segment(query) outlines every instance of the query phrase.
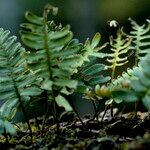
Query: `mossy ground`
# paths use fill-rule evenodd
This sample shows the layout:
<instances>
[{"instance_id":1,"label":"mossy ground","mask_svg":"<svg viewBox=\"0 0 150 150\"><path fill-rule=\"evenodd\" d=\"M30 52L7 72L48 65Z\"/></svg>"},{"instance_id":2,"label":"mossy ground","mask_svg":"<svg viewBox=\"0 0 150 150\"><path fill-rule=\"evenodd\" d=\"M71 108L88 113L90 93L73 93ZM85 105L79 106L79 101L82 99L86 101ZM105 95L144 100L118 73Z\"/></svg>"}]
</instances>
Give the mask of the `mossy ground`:
<instances>
[{"instance_id":1,"label":"mossy ground","mask_svg":"<svg viewBox=\"0 0 150 150\"><path fill-rule=\"evenodd\" d=\"M137 117L134 113L130 113L116 116L110 119L105 118L104 121L90 120L87 115L84 119L83 117L84 127L80 122L73 113L66 113L61 116L59 125L59 129L58 131L57 126L54 122L53 118L51 116L47 121L43 132L41 135L41 130L38 129L41 128L41 121L39 118L39 127L34 120L30 120L32 126L33 136L33 141L31 142L29 133L26 124L18 124L20 129L17 130L17 135L12 137L8 136L9 142L8 144L3 136L0 139L0 149L3 150L9 149L12 150L16 149L17 150L29 149L42 150L49 150L47 149L60 150L101 150L146 150L150 149L150 113L139 113L138 111Z\"/></svg>"}]
</instances>

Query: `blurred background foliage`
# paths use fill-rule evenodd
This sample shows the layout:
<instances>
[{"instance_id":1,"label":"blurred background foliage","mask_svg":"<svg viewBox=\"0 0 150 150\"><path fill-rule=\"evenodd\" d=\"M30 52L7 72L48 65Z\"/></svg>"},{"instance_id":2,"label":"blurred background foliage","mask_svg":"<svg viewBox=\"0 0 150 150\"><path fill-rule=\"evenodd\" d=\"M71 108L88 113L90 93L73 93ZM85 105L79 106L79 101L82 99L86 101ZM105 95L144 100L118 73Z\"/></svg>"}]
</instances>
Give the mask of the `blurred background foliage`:
<instances>
[{"instance_id":1,"label":"blurred background foliage","mask_svg":"<svg viewBox=\"0 0 150 150\"><path fill-rule=\"evenodd\" d=\"M0 0L0 27L10 30L13 35L19 36L20 24L25 21L24 16L25 11L29 10L38 15L42 16L43 8L45 4L49 3L59 8L59 12L57 17L53 18L57 23L61 22L63 25L70 24L76 39L77 37L82 43L89 37L93 36L95 32L100 32L102 36L102 42L108 41L108 37L111 31L108 26L107 21L113 20L117 20L121 26L125 26L128 30L129 26L130 28L128 18L130 17L137 21L137 22L141 24L145 22L145 19L150 19L150 0ZM80 114L89 113L92 111L94 111L92 106L89 108L89 101L84 102L86 101L74 101L77 108ZM80 95L73 97L76 99L81 99ZM87 109L83 109L79 107L84 105Z\"/></svg>"},{"instance_id":2,"label":"blurred background foliage","mask_svg":"<svg viewBox=\"0 0 150 150\"><path fill-rule=\"evenodd\" d=\"M43 8L46 3L50 3L55 6L59 7L59 13L57 17L57 22L61 22L63 25L70 24L74 33L75 37L83 41L88 37L92 37L94 33L98 31L102 34L102 38L105 40L109 34L108 26L106 21L113 20L117 20L120 25L127 26L128 22L128 18L131 17L140 23L144 22L146 18L149 18L150 14L150 0L141 0L143 1L137 0L0 0L0 26L6 29L11 30L12 34L18 35L18 30L20 29L19 24L24 21L24 15L25 11L30 10L38 15L42 15Z\"/></svg>"}]
</instances>

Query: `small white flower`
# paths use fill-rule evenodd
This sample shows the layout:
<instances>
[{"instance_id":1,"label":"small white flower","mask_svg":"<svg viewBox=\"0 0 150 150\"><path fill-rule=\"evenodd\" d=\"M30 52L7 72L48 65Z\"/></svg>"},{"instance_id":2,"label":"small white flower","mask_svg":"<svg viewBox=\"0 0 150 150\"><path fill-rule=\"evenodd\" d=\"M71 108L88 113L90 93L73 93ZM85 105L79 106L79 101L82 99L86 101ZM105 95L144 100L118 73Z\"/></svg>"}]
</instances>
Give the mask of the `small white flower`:
<instances>
[{"instance_id":1,"label":"small white flower","mask_svg":"<svg viewBox=\"0 0 150 150\"><path fill-rule=\"evenodd\" d=\"M149 23L150 23L150 20L148 19L145 20Z\"/></svg>"},{"instance_id":2,"label":"small white flower","mask_svg":"<svg viewBox=\"0 0 150 150\"><path fill-rule=\"evenodd\" d=\"M108 21L108 23L110 27L117 27L118 26L118 22L115 20L110 20L112 21Z\"/></svg>"}]
</instances>

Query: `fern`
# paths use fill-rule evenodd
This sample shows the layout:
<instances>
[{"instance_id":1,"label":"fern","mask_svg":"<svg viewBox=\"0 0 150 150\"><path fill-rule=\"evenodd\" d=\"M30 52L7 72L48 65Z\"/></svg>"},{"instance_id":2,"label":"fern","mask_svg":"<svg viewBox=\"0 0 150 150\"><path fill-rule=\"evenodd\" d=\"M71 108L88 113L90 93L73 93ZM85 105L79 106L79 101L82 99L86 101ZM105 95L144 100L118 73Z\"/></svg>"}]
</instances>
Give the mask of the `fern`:
<instances>
[{"instance_id":1,"label":"fern","mask_svg":"<svg viewBox=\"0 0 150 150\"><path fill-rule=\"evenodd\" d=\"M111 68L112 70L112 81L114 78L116 67L121 66L127 63L128 62L127 58L128 59L127 53L129 50L129 46L131 42L131 38L130 38L127 36L126 35L122 30L123 29L118 29L117 36L115 40L111 35L110 40L110 44L112 53L107 55L110 57L106 60L110 63L107 67L107 68ZM124 56L125 55L127 56Z\"/></svg>"},{"instance_id":2,"label":"fern","mask_svg":"<svg viewBox=\"0 0 150 150\"><path fill-rule=\"evenodd\" d=\"M140 66L136 67L136 66L131 69L129 68L128 67L127 71L122 73L122 75L117 77L116 79L112 80L112 81L109 85L108 83L108 87L111 91L112 90L116 88L121 87L121 88L127 86L129 86L127 85L131 82L130 81L137 78L136 75L139 75L137 74L141 73L141 67Z\"/></svg>"},{"instance_id":3,"label":"fern","mask_svg":"<svg viewBox=\"0 0 150 150\"><path fill-rule=\"evenodd\" d=\"M123 102L123 101L125 98L129 100L129 101L133 101L137 99L136 98L135 93L130 92L129 94L128 88L129 90L131 86L131 80L137 79L137 77L136 76L141 73L141 67L137 66L139 67L133 67L132 69L128 68L126 72L123 72L121 76L119 76L115 79L109 84L108 84L107 88L111 94L109 95L107 95L111 98L111 102L119 103ZM128 96L127 97L125 96L124 95L124 94ZM119 89L119 93L118 91Z\"/></svg>"},{"instance_id":4,"label":"fern","mask_svg":"<svg viewBox=\"0 0 150 150\"><path fill-rule=\"evenodd\" d=\"M107 87L105 86L101 86L97 85L95 88L95 92L96 96L103 98L103 97L107 97L107 99L111 98L105 103L110 104L114 102L119 103L121 102L121 100L113 97L111 93L113 88L115 87L114 85L114 79L115 75L116 67L121 66L122 66L128 62L128 57L127 52L128 54L130 44L132 39L124 33L122 29L119 28L117 32L116 38L113 38L113 36L110 36L110 44L112 53L108 54L107 57L107 61L109 64L105 67L112 70L111 77L111 81L110 85L112 85ZM120 79L116 80L115 80L116 82ZM111 90L111 86L113 87Z\"/></svg>"},{"instance_id":5,"label":"fern","mask_svg":"<svg viewBox=\"0 0 150 150\"><path fill-rule=\"evenodd\" d=\"M63 100L62 105L66 106L63 102L65 98L61 95L66 94L71 94L73 90L77 87L78 82L76 79L72 79L71 76L77 72L79 67L87 60L87 56L86 51L83 47L83 45L79 43L77 39L73 39L73 34L70 30L70 26L61 27L61 25L57 26L53 21L48 21L47 18L48 13L45 13L53 8L48 5L44 12L43 17L39 17L35 15L30 12L26 12L25 18L30 22L21 24L22 29L20 33L21 33L21 38L24 44L28 46L30 50L26 55L28 65L36 75L41 81L41 88L45 90L49 91L49 100L56 101L60 106L60 96Z\"/></svg>"},{"instance_id":6,"label":"fern","mask_svg":"<svg viewBox=\"0 0 150 150\"><path fill-rule=\"evenodd\" d=\"M149 51L150 47L150 23L147 19L148 24L147 22L147 26L146 24L141 25L141 26L136 23L135 21L130 18L129 19L131 23L132 27L133 30L130 32L130 36L132 39L132 45L130 47L131 50L134 51L135 55L136 59L135 57L136 63L135 61L136 66L138 64L138 60L142 59L146 54L150 53L150 49Z\"/></svg>"},{"instance_id":7,"label":"fern","mask_svg":"<svg viewBox=\"0 0 150 150\"><path fill-rule=\"evenodd\" d=\"M150 71L149 67L150 63L150 54L148 54L148 56L147 54L141 62L140 60L139 67L133 68L133 70L131 70L124 74L124 77L120 77L119 79L116 79L115 83L112 87L111 85L111 89L109 89L111 92L111 97L113 97L115 99L119 99L125 102L135 102L139 100L143 100L142 101L145 107L149 110L150 110L150 81ZM124 86L127 79L129 81L128 86Z\"/></svg>"},{"instance_id":8,"label":"fern","mask_svg":"<svg viewBox=\"0 0 150 150\"><path fill-rule=\"evenodd\" d=\"M78 71L73 77L79 81L78 87L76 91L77 92L86 93L86 89L95 86L96 84L100 84L105 83L110 80L110 77L108 76L103 76L103 72L105 69L105 65L101 63L98 63L98 60L103 58L106 57L107 54L101 52L101 50L108 44L106 43L100 47L98 46L100 41L101 37L99 33L96 33L92 40L88 39L86 40L84 48L86 51L86 56L84 57L85 61L87 58L87 60L78 70Z\"/></svg>"},{"instance_id":9,"label":"fern","mask_svg":"<svg viewBox=\"0 0 150 150\"><path fill-rule=\"evenodd\" d=\"M131 86L134 91L135 91L139 98L140 99L142 99L143 103L148 110L150 110L150 67L149 69L150 63L150 54L146 55L142 61L140 63L142 70L139 74L136 75L137 79L136 80L132 80L131 82Z\"/></svg>"},{"instance_id":10,"label":"fern","mask_svg":"<svg viewBox=\"0 0 150 150\"><path fill-rule=\"evenodd\" d=\"M18 106L20 106L27 122L29 126L29 124L24 105L26 103L30 100L30 96L40 95L41 91L34 83L36 78L35 78L34 74L30 73L30 71L26 69L26 62L24 58L22 56L25 50L21 45L21 44L16 42L16 37L14 36L9 36L10 32L8 30L4 31L1 27L0 30L0 100L1 100L3 104L0 109L0 112L3 117L6 118L11 121L11 120L14 116Z\"/></svg>"},{"instance_id":11,"label":"fern","mask_svg":"<svg viewBox=\"0 0 150 150\"><path fill-rule=\"evenodd\" d=\"M106 43L99 47L100 46L98 46L101 39L101 37L100 33L97 32L94 36L92 40L90 42L90 39L88 38L85 43L84 48L86 51L85 55L86 53L87 55L86 54L87 58L87 60L89 56L93 56L99 58L103 58L107 56L107 54L100 52L99 51L103 49L108 43Z\"/></svg>"}]
</instances>

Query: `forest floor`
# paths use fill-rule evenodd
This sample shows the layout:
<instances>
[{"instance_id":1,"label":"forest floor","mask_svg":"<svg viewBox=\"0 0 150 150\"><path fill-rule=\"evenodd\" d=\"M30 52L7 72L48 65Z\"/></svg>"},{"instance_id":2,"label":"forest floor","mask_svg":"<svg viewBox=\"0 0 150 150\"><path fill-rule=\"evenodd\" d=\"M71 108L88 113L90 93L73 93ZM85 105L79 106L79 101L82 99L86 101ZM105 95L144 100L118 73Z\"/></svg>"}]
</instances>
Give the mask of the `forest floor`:
<instances>
[{"instance_id":1,"label":"forest floor","mask_svg":"<svg viewBox=\"0 0 150 150\"><path fill-rule=\"evenodd\" d=\"M33 139L31 143L31 141L29 132L25 124L19 124L19 130L17 131L17 135L12 137L8 137L9 143L4 137L0 137L0 150L8 150L6 149L13 150L54 150L150 150L150 113L148 112L142 113L138 112L136 116L135 113L129 113L116 116L112 118L107 113L101 122L101 116L94 120L89 119L89 115L83 118L83 123L80 122L73 113L64 113L61 117L59 121L60 123L56 125L52 117L50 117L46 122L45 127L42 134L40 129L41 127L40 123L41 119L38 117L38 126L34 119L30 120L32 127L33 135Z\"/></svg>"}]
</instances>

